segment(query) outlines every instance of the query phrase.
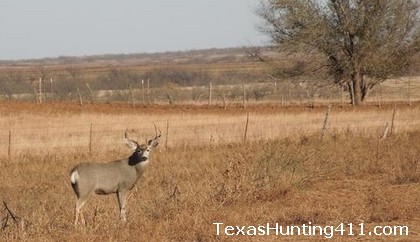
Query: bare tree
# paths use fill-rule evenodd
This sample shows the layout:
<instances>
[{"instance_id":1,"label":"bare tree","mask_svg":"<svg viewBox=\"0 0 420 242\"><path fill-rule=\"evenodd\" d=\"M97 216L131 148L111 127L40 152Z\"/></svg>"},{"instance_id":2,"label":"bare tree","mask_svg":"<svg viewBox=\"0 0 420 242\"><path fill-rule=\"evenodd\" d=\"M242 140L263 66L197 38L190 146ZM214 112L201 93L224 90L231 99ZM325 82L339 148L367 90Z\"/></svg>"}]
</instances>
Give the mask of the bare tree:
<instances>
[{"instance_id":1,"label":"bare tree","mask_svg":"<svg viewBox=\"0 0 420 242\"><path fill-rule=\"evenodd\" d=\"M376 85L393 76L400 75L411 65L411 57L420 50L419 9L419 0L389 0L385 1L379 0L328 0L324 1L308 0L265 0L256 13L265 21L260 30L270 37L275 45L287 50L295 52L305 52L321 56L318 61L318 65L325 68L335 84L344 85L355 105L360 104L366 99L370 90Z\"/></svg>"}]
</instances>

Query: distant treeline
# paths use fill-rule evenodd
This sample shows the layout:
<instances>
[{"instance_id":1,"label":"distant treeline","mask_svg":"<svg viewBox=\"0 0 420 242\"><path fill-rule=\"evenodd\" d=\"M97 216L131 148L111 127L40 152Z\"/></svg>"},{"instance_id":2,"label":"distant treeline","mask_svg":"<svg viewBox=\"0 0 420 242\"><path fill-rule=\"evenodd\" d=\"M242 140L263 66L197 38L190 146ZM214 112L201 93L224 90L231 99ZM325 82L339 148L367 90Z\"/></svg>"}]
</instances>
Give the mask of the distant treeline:
<instances>
[{"instance_id":1,"label":"distant treeline","mask_svg":"<svg viewBox=\"0 0 420 242\"><path fill-rule=\"evenodd\" d=\"M257 48L241 48L216 49L147 54L129 54L82 57L67 57L49 58L37 60L0 61L0 95L4 98L8 99L20 94L48 93L60 99L74 98L77 92L89 96L89 89L94 91L107 90L126 90L130 88L136 89L147 88L165 88L201 86L216 85L233 85L265 83L279 84L278 89L283 85L281 79L273 79L273 67L252 58L252 52L258 50L272 55L276 54L278 68L286 67L290 63L287 58L296 58L289 56L280 56L267 47ZM311 96L320 91L318 83L314 83L318 85L304 87L304 95ZM417 55L416 62L410 74L415 75L420 75L420 55ZM291 81L295 84L283 84L289 87L301 87L302 81L298 78ZM316 73L305 79L315 79Z\"/></svg>"},{"instance_id":2,"label":"distant treeline","mask_svg":"<svg viewBox=\"0 0 420 242\"><path fill-rule=\"evenodd\" d=\"M226 49L193 50L184 52L173 52L149 54L132 54L108 55L84 57L68 57L48 58L36 60L0 61L0 95L10 96L14 94L32 93L40 91L57 95L66 95L73 92L78 88L85 88L87 82L93 90L120 90L128 87L139 88L141 84L147 82L151 88L161 87L165 85L174 85L182 87L215 84L232 84L264 81L265 66L251 59L248 54L253 48L231 48Z\"/></svg>"}]
</instances>

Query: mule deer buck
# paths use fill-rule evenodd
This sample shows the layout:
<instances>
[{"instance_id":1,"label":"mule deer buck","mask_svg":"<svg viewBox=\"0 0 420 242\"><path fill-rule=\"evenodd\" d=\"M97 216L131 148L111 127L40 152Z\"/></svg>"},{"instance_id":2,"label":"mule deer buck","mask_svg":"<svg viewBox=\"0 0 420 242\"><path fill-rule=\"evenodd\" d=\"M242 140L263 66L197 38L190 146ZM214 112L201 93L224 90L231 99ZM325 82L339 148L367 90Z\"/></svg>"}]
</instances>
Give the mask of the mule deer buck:
<instances>
[{"instance_id":1,"label":"mule deer buck","mask_svg":"<svg viewBox=\"0 0 420 242\"><path fill-rule=\"evenodd\" d=\"M75 227L78 223L79 213L84 225L85 223L81 209L89 196L93 193L100 195L106 195L116 193L120 212L120 220L126 221L126 199L129 192L135 185L140 176L142 175L149 162L149 156L152 149L158 145L161 136L160 131L158 135L155 124L155 137L147 142L145 145L140 145L135 141L128 139L126 130L124 135L127 146L135 152L131 156L127 158L106 163L82 163L75 166L71 171L70 179L73 189L76 194L77 198L75 209Z\"/></svg>"}]
</instances>

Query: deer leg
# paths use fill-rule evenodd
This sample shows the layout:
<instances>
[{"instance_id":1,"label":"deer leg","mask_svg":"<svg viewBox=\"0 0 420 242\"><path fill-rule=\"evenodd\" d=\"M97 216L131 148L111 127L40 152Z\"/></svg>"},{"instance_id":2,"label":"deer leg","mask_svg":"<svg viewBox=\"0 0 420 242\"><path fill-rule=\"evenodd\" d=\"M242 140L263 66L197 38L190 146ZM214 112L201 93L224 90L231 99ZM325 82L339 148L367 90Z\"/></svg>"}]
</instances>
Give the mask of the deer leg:
<instances>
[{"instance_id":1,"label":"deer leg","mask_svg":"<svg viewBox=\"0 0 420 242\"><path fill-rule=\"evenodd\" d=\"M125 222L126 220L126 200L128 193L128 191L118 191L117 194L118 201L119 205L120 213L120 220Z\"/></svg>"},{"instance_id":2,"label":"deer leg","mask_svg":"<svg viewBox=\"0 0 420 242\"><path fill-rule=\"evenodd\" d=\"M79 215L80 212L80 216L83 224L85 225L85 221L83 215L83 213L81 213L81 209L85 203L86 201L86 199L80 199L80 197L76 203L75 210L75 220L74 225L77 226Z\"/></svg>"}]
</instances>

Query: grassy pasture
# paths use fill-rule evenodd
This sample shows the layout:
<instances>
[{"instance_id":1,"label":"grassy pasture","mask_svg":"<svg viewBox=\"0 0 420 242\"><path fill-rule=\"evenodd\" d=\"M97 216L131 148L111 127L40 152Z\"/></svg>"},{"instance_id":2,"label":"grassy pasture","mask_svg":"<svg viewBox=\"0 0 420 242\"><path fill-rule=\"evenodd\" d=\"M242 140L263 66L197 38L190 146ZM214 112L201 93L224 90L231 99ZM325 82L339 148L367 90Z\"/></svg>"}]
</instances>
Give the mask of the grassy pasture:
<instances>
[{"instance_id":1,"label":"grassy pasture","mask_svg":"<svg viewBox=\"0 0 420 242\"><path fill-rule=\"evenodd\" d=\"M409 236L333 236L334 241L370 241L374 240L407 241L420 240L420 211L418 207L420 200L420 104L414 103L411 107L398 104L394 122L394 134L380 140L386 122L391 124L392 106L368 106L351 109L333 106L330 114L327 132L321 142L320 132L325 116L325 108L283 107L268 105L251 106L246 110L232 106L227 110L193 106L156 106L133 109L128 105L105 104L78 106L71 103L47 103L40 105L25 103L0 103L1 144L0 149L0 197L21 220L17 225L9 220L9 226L0 231L0 240L9 241L27 240L34 241L268 241L285 239L277 236L216 236L215 221L230 225L258 225L268 223L286 225L316 224L337 226L341 223L365 224L365 229L381 226L405 225L409 227ZM103 162L128 156L129 152L122 142L122 133L128 126L131 136L141 142L154 134L152 121L156 123L163 133L162 143L152 155L150 166L130 195L128 203L127 223L123 224L117 221L118 215L116 196L93 196L84 207L87 226L73 228L73 213L75 198L69 183L69 171L75 164L85 161ZM290 240L325 241L324 236L289 236ZM243 142L248 112L249 118L247 141ZM11 153L8 157L9 130L11 135ZM7 212L0 209L0 220Z\"/></svg>"}]
</instances>

